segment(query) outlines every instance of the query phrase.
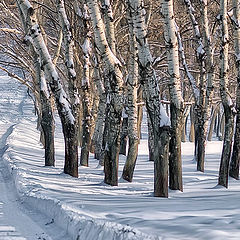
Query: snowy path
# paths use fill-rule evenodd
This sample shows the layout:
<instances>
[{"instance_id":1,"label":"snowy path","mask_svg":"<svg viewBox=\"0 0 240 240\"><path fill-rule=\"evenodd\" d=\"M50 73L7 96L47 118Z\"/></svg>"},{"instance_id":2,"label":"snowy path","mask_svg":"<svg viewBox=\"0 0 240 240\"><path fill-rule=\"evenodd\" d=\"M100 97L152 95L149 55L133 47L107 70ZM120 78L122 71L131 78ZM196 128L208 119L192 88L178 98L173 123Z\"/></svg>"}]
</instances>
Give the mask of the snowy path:
<instances>
[{"instance_id":1,"label":"snowy path","mask_svg":"<svg viewBox=\"0 0 240 240\"><path fill-rule=\"evenodd\" d=\"M33 209L28 208L22 201L17 194L15 185L7 167L3 162L2 156L8 147L6 143L8 137L13 131L15 124L17 124L23 115L23 107L26 96L26 89L7 77L3 77L0 82L0 240L54 240L69 239L62 230L52 224L51 219L50 219Z\"/></svg>"},{"instance_id":2,"label":"snowy path","mask_svg":"<svg viewBox=\"0 0 240 240\"><path fill-rule=\"evenodd\" d=\"M12 179L5 178L3 186L7 189L7 194L11 189L12 195L7 195L8 201L0 199L0 216L6 216L2 226L14 227L12 234L19 233L29 240L41 239L67 240L66 231L75 240L171 240L175 239L182 240L240 240L240 181L230 179L228 189L216 187L218 176L219 164L222 146L222 142L214 141L207 143L206 158L206 171L202 173L196 171L196 162L192 161L193 155L193 143L182 143L184 192L170 191L170 197L166 199L153 197L153 163L148 161L146 120L143 125L143 138L139 146L139 154L133 182L128 183L120 179L118 187L111 187L103 183L103 169L98 167L98 162L90 155L90 167L79 167L79 178L73 178L63 173L64 153L64 147L60 124L57 122L55 142L56 150L56 167L44 167L44 151L39 141L39 132L36 128L36 118L33 113L32 101L26 98L25 93L18 88L14 81L4 80L0 78L0 143L2 147L4 166L0 165L4 174L8 171L3 168L7 166L16 183L7 182ZM120 177L126 157L120 155L119 172ZM16 185L21 201L17 200L14 190ZM31 232L24 225L31 226ZM57 225L65 230L58 230ZM47 234L52 237L46 239ZM23 221L22 214L26 216ZM26 220L30 223L23 224Z\"/></svg>"}]
</instances>

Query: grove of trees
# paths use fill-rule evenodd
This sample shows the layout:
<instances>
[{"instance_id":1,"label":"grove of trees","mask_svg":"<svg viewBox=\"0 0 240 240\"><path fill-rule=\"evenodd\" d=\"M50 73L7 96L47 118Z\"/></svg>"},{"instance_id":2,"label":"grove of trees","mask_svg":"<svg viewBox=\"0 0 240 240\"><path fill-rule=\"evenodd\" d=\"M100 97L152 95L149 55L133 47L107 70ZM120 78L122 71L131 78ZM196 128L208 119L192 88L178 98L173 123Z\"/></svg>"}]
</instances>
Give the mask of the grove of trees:
<instances>
[{"instance_id":1,"label":"grove of trees","mask_svg":"<svg viewBox=\"0 0 240 240\"><path fill-rule=\"evenodd\" d=\"M130 182L134 181L134 168L137 163L138 149L141 133L141 125L143 109L147 112L148 128L149 161L154 161L154 197L168 197L168 188L183 191L182 173L181 142L189 140L195 143L194 157L197 171L204 172L204 163L206 143L211 140L214 132L223 144L218 184L228 188L228 175L239 180L240 140L240 0L221 0L217 1L203 0L163 0L159 1L147 0L2 0L0 4L0 69L27 86L33 99L38 121L38 127L45 150L45 166L55 166L54 139L55 128L54 115L56 111L61 121L65 147L64 173L78 178L78 165L88 166L89 152L94 153L95 157L104 168L104 183L114 186L118 186L118 166L119 154L128 154L121 178ZM77 149L81 146L80 157Z\"/></svg>"}]
</instances>

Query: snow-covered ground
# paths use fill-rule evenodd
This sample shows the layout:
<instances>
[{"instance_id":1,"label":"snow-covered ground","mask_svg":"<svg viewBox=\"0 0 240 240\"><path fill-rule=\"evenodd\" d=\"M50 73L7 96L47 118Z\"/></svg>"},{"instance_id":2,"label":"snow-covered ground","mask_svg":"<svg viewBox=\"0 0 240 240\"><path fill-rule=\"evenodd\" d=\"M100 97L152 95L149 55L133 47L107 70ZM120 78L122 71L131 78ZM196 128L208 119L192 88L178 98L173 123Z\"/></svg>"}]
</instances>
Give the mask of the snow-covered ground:
<instances>
[{"instance_id":1,"label":"snow-covered ground","mask_svg":"<svg viewBox=\"0 0 240 240\"><path fill-rule=\"evenodd\" d=\"M6 89L11 92L11 96L0 99L0 136L5 133L2 139L2 143L7 143L3 157L4 163L8 168L13 177L18 193L23 204L29 208L44 214L49 221L46 226L57 225L73 239L92 240L165 239L240 239L240 182L230 178L229 189L216 187L217 183L219 163L222 143L218 141L209 142L207 146L206 165L205 173L196 172L196 164L193 160L193 143L183 143L183 172L184 192L170 191L170 197L166 199L153 197L153 163L148 161L146 122L143 126L143 138L139 147L139 154L133 182L128 183L120 179L118 187L111 187L103 183L103 169L98 167L98 162L90 156L90 167L79 167L79 179L63 174L63 166L64 150L61 130L58 125L56 132L56 167L44 167L44 152L39 142L39 133L36 129L36 119L31 101L26 95L23 87L19 87L15 81L4 77L0 79L0 96L4 96ZM125 160L125 156L120 156L119 177ZM63 237L58 239L67 239Z\"/></svg>"}]
</instances>

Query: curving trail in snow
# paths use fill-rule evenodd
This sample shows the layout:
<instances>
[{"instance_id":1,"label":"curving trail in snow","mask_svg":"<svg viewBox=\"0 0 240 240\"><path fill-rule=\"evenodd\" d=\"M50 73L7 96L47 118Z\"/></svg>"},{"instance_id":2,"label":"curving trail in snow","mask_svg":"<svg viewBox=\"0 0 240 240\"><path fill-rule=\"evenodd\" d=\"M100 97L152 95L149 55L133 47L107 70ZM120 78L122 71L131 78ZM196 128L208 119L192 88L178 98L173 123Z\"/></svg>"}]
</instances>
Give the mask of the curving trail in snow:
<instances>
[{"instance_id":1,"label":"curving trail in snow","mask_svg":"<svg viewBox=\"0 0 240 240\"><path fill-rule=\"evenodd\" d=\"M20 120L23 113L22 109L26 98L26 89L8 77L1 77L0 84L0 158L0 240L53 240L70 239L64 232L53 224L49 218L34 209L29 208L20 198L16 190L16 187L7 167L3 162L2 157L8 148L7 139L12 132L15 126Z\"/></svg>"}]
</instances>

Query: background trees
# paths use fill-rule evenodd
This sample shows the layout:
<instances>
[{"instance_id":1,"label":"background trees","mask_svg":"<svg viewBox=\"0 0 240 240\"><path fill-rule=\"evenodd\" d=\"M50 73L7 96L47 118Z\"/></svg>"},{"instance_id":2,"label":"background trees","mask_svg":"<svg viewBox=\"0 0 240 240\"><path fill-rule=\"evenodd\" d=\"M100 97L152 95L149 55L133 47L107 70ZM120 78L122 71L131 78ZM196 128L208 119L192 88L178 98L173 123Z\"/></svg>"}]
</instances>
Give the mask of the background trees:
<instances>
[{"instance_id":1,"label":"background trees","mask_svg":"<svg viewBox=\"0 0 240 240\"><path fill-rule=\"evenodd\" d=\"M234 121L234 107L236 100L238 113L239 104L235 94L237 85L239 36L238 31L238 3L234 1L222 1L220 5L215 1L164 1L158 2L150 0L106 1L86 0L60 1L13 1L7 0L0 3L0 14L1 20L0 33L1 69L28 86L33 96L45 142L46 156L46 165L54 165L54 122L52 110L56 107L61 120L65 143L65 163L64 172L76 177L78 176L78 146L81 147L80 165L88 166L89 151L93 152L101 165L104 165L105 183L112 185L118 185L118 162L122 121L122 108L125 113L129 143L128 154L122 177L128 181L132 181L137 155L141 121L141 108L144 104L148 115L150 143L150 159L155 161L155 196L168 196L168 169L170 177L170 188L182 191L181 148L181 139L186 141L186 134L191 133L191 141L195 139L195 158L197 162L197 170L204 172L204 159L207 134L210 141L214 129L217 136L225 138L219 180L224 172L224 183L218 183L227 187L227 181ZM231 176L238 178L239 172L239 129L236 127L234 146L230 170ZM169 142L170 140L170 161L168 162ZM236 126L240 123L237 116Z\"/></svg>"}]
</instances>

